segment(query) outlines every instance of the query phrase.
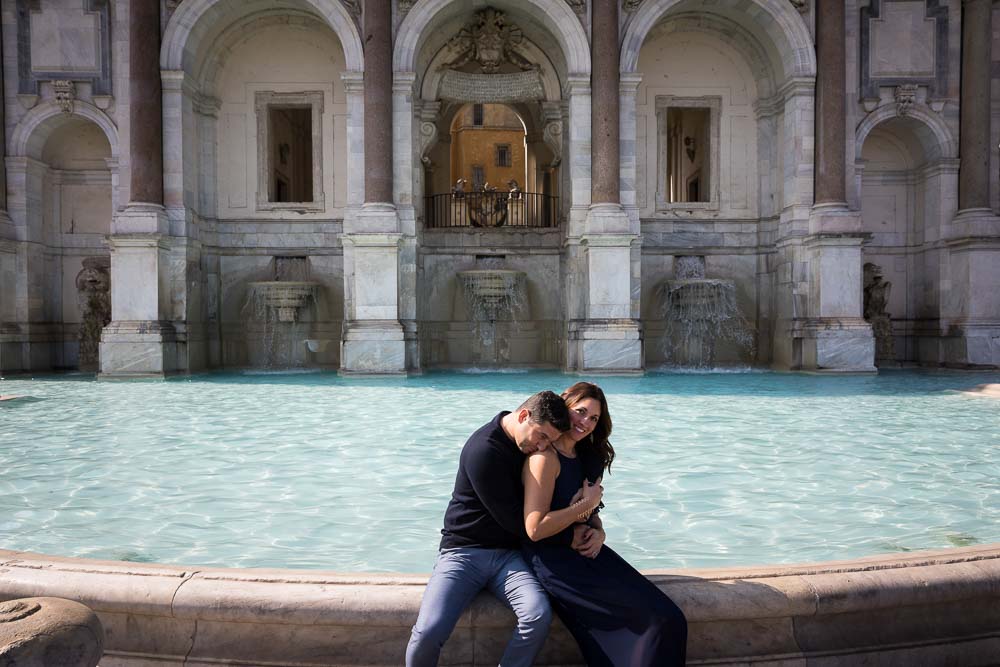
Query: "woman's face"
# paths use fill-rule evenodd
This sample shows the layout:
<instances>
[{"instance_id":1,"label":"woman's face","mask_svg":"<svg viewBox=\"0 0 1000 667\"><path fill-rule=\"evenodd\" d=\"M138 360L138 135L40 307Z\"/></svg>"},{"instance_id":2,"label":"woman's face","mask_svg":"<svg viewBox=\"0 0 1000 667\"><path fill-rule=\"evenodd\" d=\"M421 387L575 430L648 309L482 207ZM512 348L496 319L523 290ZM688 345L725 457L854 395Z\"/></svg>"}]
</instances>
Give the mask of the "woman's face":
<instances>
[{"instance_id":1,"label":"woman's face","mask_svg":"<svg viewBox=\"0 0 1000 667\"><path fill-rule=\"evenodd\" d=\"M598 400L591 398L585 398L569 406L569 410L571 419L571 428L568 434L573 441L577 442L589 436L595 428L599 420L601 407Z\"/></svg>"}]
</instances>

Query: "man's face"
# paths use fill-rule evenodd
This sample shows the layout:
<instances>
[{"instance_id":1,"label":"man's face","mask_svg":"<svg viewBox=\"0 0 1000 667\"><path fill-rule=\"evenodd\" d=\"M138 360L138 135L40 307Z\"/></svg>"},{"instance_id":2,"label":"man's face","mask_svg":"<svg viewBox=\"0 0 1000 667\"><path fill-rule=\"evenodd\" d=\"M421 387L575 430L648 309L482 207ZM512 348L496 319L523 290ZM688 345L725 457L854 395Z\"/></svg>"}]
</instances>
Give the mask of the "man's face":
<instances>
[{"instance_id":1,"label":"man's face","mask_svg":"<svg viewBox=\"0 0 1000 667\"><path fill-rule=\"evenodd\" d=\"M535 422L531 420L531 413L527 410L521 410L518 414L518 424L515 430L515 443L523 454L528 455L538 451L543 451L555 440L559 438L561 432L548 422Z\"/></svg>"}]
</instances>

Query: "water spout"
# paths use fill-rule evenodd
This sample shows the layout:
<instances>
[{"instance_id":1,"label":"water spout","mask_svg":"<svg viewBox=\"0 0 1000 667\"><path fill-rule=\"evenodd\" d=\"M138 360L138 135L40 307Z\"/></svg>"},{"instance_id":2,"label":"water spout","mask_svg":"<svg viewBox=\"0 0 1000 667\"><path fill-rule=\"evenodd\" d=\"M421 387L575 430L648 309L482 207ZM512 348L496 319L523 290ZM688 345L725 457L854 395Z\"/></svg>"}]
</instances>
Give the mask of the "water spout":
<instances>
[{"instance_id":1,"label":"water spout","mask_svg":"<svg viewBox=\"0 0 1000 667\"><path fill-rule=\"evenodd\" d=\"M752 353L754 346L754 335L751 327L739 312L736 297L735 283L731 280L705 278L704 257L686 256L677 258L675 265L676 279L666 281L663 287L662 307L665 323L664 352L668 361L680 366L706 367L714 363L717 342L730 341Z\"/></svg>"},{"instance_id":2,"label":"water spout","mask_svg":"<svg viewBox=\"0 0 1000 667\"><path fill-rule=\"evenodd\" d=\"M496 322L502 320L516 321L516 315L526 304L525 274L519 271L500 269L477 269L457 272L474 325L483 350L489 351L492 358L488 360L498 364L504 354L499 350L496 332Z\"/></svg>"}]
</instances>

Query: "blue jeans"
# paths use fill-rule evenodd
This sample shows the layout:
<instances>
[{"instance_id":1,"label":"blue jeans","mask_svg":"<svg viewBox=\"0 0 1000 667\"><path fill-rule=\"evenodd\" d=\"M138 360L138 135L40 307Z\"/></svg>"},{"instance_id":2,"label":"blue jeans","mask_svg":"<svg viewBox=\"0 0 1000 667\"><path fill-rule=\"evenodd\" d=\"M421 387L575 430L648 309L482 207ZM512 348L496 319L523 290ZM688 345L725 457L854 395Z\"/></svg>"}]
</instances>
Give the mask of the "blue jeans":
<instances>
[{"instance_id":1,"label":"blue jeans","mask_svg":"<svg viewBox=\"0 0 1000 667\"><path fill-rule=\"evenodd\" d=\"M406 667L432 667L437 665L440 652L462 613L479 591L487 588L513 610L517 618L517 626L500 662L501 667L529 667L544 643L552 618L548 597L518 550L503 549L458 548L442 550L439 554L423 597L417 621L412 630L406 653Z\"/></svg>"}]
</instances>

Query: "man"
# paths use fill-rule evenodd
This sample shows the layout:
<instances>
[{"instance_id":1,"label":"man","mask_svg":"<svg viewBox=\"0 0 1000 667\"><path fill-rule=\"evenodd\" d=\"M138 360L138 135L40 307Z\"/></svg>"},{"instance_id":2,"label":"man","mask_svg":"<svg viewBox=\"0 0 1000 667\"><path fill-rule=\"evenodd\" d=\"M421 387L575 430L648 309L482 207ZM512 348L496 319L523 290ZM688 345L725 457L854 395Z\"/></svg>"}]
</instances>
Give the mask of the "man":
<instances>
[{"instance_id":1,"label":"man","mask_svg":"<svg viewBox=\"0 0 1000 667\"><path fill-rule=\"evenodd\" d=\"M519 545L524 536L522 469L526 455L545 449L571 426L564 400L550 390L530 396L515 412L502 412L472 435L462 450L453 494L445 515L439 554L423 597L418 619L412 631L406 654L406 667L431 667L437 665L440 651L463 611L481 589L487 588L510 607L517 617L517 626L500 662L503 667L529 666L545 641L552 615L547 596L521 555Z\"/></svg>"}]
</instances>

